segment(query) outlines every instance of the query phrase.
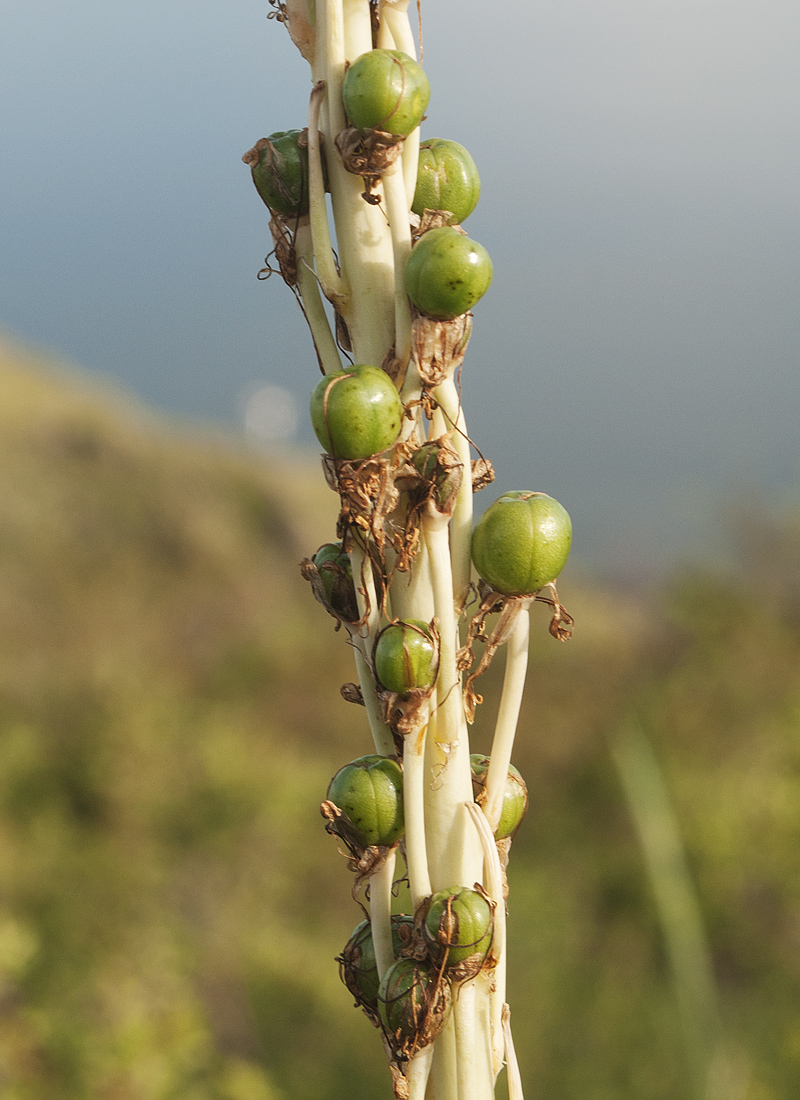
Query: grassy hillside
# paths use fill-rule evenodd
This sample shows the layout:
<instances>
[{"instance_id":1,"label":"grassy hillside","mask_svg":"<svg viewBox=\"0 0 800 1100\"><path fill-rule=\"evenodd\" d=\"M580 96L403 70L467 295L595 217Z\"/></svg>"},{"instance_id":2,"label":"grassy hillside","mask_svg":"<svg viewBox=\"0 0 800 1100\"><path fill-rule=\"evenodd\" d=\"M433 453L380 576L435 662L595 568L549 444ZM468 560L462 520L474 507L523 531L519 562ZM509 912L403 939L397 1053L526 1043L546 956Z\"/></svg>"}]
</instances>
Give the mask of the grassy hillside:
<instances>
[{"instance_id":1,"label":"grassy hillside","mask_svg":"<svg viewBox=\"0 0 800 1100\"><path fill-rule=\"evenodd\" d=\"M344 862L323 830L317 808L335 768L371 747L363 714L340 699L338 685L354 676L347 646L299 576L297 563L330 536L336 505L314 462L287 454L256 460L229 442L171 426L5 345L0 348L0 980L0 1097L13 1100L327 1100L391 1095L377 1037L340 984L334 959L358 919ZM652 890L607 745L633 713L654 746L674 802L710 943L727 1032L746 1092L729 1089L719 1099L773 1100L800 1094L800 542L797 531L762 519L740 530L744 577L682 576L657 602L599 593L565 576L562 596L579 623L568 647L551 641L543 613L532 644L532 673L517 758L531 792L531 812L515 844L511 868L511 999L527 1100L683 1100L692 1096L680 1015ZM486 751L498 684L490 673L475 729L475 749Z\"/></svg>"}]
</instances>

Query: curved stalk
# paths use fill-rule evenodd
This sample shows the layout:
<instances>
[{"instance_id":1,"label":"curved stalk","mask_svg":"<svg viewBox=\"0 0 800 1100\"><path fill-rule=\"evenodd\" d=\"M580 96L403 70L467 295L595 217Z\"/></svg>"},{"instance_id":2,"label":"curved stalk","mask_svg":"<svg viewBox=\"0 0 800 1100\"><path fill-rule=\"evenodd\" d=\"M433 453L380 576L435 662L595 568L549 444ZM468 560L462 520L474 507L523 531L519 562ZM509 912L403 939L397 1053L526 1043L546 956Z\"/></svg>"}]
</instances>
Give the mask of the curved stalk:
<instances>
[{"instance_id":1,"label":"curved stalk","mask_svg":"<svg viewBox=\"0 0 800 1100\"><path fill-rule=\"evenodd\" d=\"M340 312L346 309L348 302L347 286L336 267L328 220L319 138L320 110L326 87L325 82L319 82L312 91L309 102L308 123L309 193L309 210L311 233L318 281L325 296Z\"/></svg>"},{"instance_id":2,"label":"curved stalk","mask_svg":"<svg viewBox=\"0 0 800 1100\"><path fill-rule=\"evenodd\" d=\"M390 731L383 718L383 711L378 698L370 661L372 645L380 625L380 613L371 565L360 545L355 543L349 553L359 611L366 624L359 632L351 631L356 657L357 671L369 723L377 753L388 756L394 754L394 742Z\"/></svg>"},{"instance_id":3,"label":"curved stalk","mask_svg":"<svg viewBox=\"0 0 800 1100\"><path fill-rule=\"evenodd\" d=\"M432 780L426 792L426 813L429 824L428 860L433 890L454 885L472 886L480 877L482 858L479 844L464 804L473 798L467 732L461 687L461 677L456 665L457 631L453 600L448 538L447 519L430 507L423 516L422 527L430 562L434 604L439 631L439 671L436 684L435 732L428 740L428 762Z\"/></svg>"},{"instance_id":4,"label":"curved stalk","mask_svg":"<svg viewBox=\"0 0 800 1100\"><path fill-rule=\"evenodd\" d=\"M403 765L403 787L406 859L412 906L414 913L422 900L432 893L428 868L424 802L425 769L424 764L426 739L429 721L430 706L427 701L421 708L419 726L404 738Z\"/></svg>"},{"instance_id":5,"label":"curved stalk","mask_svg":"<svg viewBox=\"0 0 800 1100\"><path fill-rule=\"evenodd\" d=\"M434 390L434 397L449 428L454 429L451 442L463 466L463 476L452 517L451 532L451 552L453 575L453 590L458 607L463 607L467 599L471 575L471 546L473 519L473 500L470 447L465 419L459 395L452 375Z\"/></svg>"},{"instance_id":6,"label":"curved stalk","mask_svg":"<svg viewBox=\"0 0 800 1100\"><path fill-rule=\"evenodd\" d=\"M295 236L295 252L297 259L297 271L298 287L305 317L310 329L321 368L326 375L341 369L342 365L337 346L323 305L318 282L313 268L314 260L314 249L309 221L304 218L299 221Z\"/></svg>"},{"instance_id":7,"label":"curved stalk","mask_svg":"<svg viewBox=\"0 0 800 1100\"><path fill-rule=\"evenodd\" d=\"M381 979L386 971L395 961L391 927L391 915L392 889L396 859L395 851L391 850L382 864L369 878L369 900L370 922L378 974Z\"/></svg>"},{"instance_id":8,"label":"curved stalk","mask_svg":"<svg viewBox=\"0 0 800 1100\"><path fill-rule=\"evenodd\" d=\"M529 608L532 599L520 605L515 622L506 646L506 663L504 681L491 750L490 762L486 777L483 810L492 832L496 831L502 811L503 798L524 688L527 669L529 641Z\"/></svg>"},{"instance_id":9,"label":"curved stalk","mask_svg":"<svg viewBox=\"0 0 800 1100\"><path fill-rule=\"evenodd\" d=\"M406 1072L408 1091L407 1100L424 1100L432 1065L434 1050L434 1043L429 1043L414 1055L408 1064Z\"/></svg>"},{"instance_id":10,"label":"curved stalk","mask_svg":"<svg viewBox=\"0 0 800 1100\"><path fill-rule=\"evenodd\" d=\"M392 239L394 263L395 357L401 362L403 374L408 364L411 348L411 313L404 280L405 267L411 251L411 239L408 208L401 161L397 160L383 173L382 180Z\"/></svg>"},{"instance_id":11,"label":"curved stalk","mask_svg":"<svg viewBox=\"0 0 800 1100\"><path fill-rule=\"evenodd\" d=\"M490 1006L492 1061L495 1080L503 1064L505 1047L502 1026L502 1011L505 1000L506 980L506 908L504 894L503 875L496 843L492 832L484 814L475 802L468 802L467 807L479 835L484 857L484 887L494 905L492 951L496 963L487 992Z\"/></svg>"},{"instance_id":12,"label":"curved stalk","mask_svg":"<svg viewBox=\"0 0 800 1100\"><path fill-rule=\"evenodd\" d=\"M502 1023L505 1042L507 1073L507 1081L509 1100L524 1100L522 1082L515 1051L511 1030L511 1016L509 1004L503 1004L503 1010Z\"/></svg>"}]
</instances>

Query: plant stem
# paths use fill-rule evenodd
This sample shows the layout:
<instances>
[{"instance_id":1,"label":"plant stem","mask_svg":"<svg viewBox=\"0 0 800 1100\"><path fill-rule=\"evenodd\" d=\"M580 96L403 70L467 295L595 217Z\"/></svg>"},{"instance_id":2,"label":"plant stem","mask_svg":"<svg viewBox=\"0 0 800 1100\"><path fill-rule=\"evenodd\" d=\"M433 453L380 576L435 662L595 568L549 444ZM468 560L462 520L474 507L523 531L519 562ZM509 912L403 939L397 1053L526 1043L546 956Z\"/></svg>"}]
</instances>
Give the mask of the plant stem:
<instances>
[{"instance_id":1,"label":"plant stem","mask_svg":"<svg viewBox=\"0 0 800 1100\"><path fill-rule=\"evenodd\" d=\"M684 1037L698 1100L705 1100L709 1090L709 1074L721 1050L722 1026L713 969L696 890L692 882L678 825L657 759L641 727L631 720L611 741L611 751L642 847L664 935L683 1027Z\"/></svg>"},{"instance_id":2,"label":"plant stem","mask_svg":"<svg viewBox=\"0 0 800 1100\"><path fill-rule=\"evenodd\" d=\"M358 676L367 715L377 753L388 756L394 754L394 742L390 731L383 717L383 713L370 663L372 645L380 625L380 610L375 589L371 563L360 544L355 541L349 553L360 617L366 622L358 632L351 630L351 638L353 642Z\"/></svg>"},{"instance_id":3,"label":"plant stem","mask_svg":"<svg viewBox=\"0 0 800 1100\"><path fill-rule=\"evenodd\" d=\"M471 576L471 548L473 513L473 496L470 448L465 419L458 392L452 374L434 390L434 397L437 402L449 429L453 429L451 442L463 467L462 481L457 497L451 525L451 554L453 574L453 590L457 605L462 608L466 602Z\"/></svg>"},{"instance_id":4,"label":"plant stem","mask_svg":"<svg viewBox=\"0 0 800 1100\"><path fill-rule=\"evenodd\" d=\"M417 728L404 738L403 766L403 785L406 859L412 906L414 913L422 900L432 893L428 868L425 825L424 796L425 772L424 764L426 739L431 706L427 702L422 706Z\"/></svg>"},{"instance_id":5,"label":"plant stem","mask_svg":"<svg viewBox=\"0 0 800 1100\"><path fill-rule=\"evenodd\" d=\"M405 288L404 273L407 260L411 252L411 237L401 160L397 159L382 175L386 206L391 228L394 261L395 297L395 358L400 361L404 373L407 365L411 349L411 316L409 303Z\"/></svg>"},{"instance_id":6,"label":"plant stem","mask_svg":"<svg viewBox=\"0 0 800 1100\"><path fill-rule=\"evenodd\" d=\"M490 1046L478 1032L479 997L475 979L461 983L454 991L453 1013L455 1025L458 1068L458 1096L476 1100L491 1100L494 1092L494 1076Z\"/></svg>"},{"instance_id":7,"label":"plant stem","mask_svg":"<svg viewBox=\"0 0 800 1100\"><path fill-rule=\"evenodd\" d=\"M434 1053L434 1043L429 1043L414 1055L407 1067L408 1100L424 1100L432 1065Z\"/></svg>"},{"instance_id":8,"label":"plant stem","mask_svg":"<svg viewBox=\"0 0 800 1100\"><path fill-rule=\"evenodd\" d=\"M321 368L326 375L341 369L342 365L338 349L322 301L317 278L314 272L314 248L309 220L303 217L298 224L295 236L295 250L297 261L297 271L298 287L306 319L310 329Z\"/></svg>"},{"instance_id":9,"label":"plant stem","mask_svg":"<svg viewBox=\"0 0 800 1100\"><path fill-rule=\"evenodd\" d=\"M428 739L428 764L432 780L426 791L426 818L429 823L428 859L433 889L438 890L454 885L472 886L480 877L482 861L479 843L463 803L472 800L472 789L468 739L461 687L461 678L456 665L457 631L453 600L447 520L430 505L423 514L422 529L429 556L434 605L439 631L439 671L436 684L435 734Z\"/></svg>"},{"instance_id":10,"label":"plant stem","mask_svg":"<svg viewBox=\"0 0 800 1100\"><path fill-rule=\"evenodd\" d=\"M385 860L371 876L369 882L369 900L370 922L378 974L381 979L395 960L392 938L391 919L392 890L396 859L395 851L391 850L387 855Z\"/></svg>"},{"instance_id":11,"label":"plant stem","mask_svg":"<svg viewBox=\"0 0 800 1100\"><path fill-rule=\"evenodd\" d=\"M507 643L504 681L491 750L490 762L486 777L483 810L492 832L496 832L502 812L504 794L525 683L528 658L530 617L528 612L532 598L519 606L515 622Z\"/></svg>"},{"instance_id":12,"label":"plant stem","mask_svg":"<svg viewBox=\"0 0 800 1100\"><path fill-rule=\"evenodd\" d=\"M504 1058L504 1042L502 1028L502 1011L505 1000L507 959L506 946L506 906L504 894L504 880L497 847L487 819L476 803L468 802L467 807L479 835L484 857L483 886L494 905L493 924L492 955L496 961L488 992L490 1007L492 1061L495 1080L502 1067Z\"/></svg>"}]
</instances>

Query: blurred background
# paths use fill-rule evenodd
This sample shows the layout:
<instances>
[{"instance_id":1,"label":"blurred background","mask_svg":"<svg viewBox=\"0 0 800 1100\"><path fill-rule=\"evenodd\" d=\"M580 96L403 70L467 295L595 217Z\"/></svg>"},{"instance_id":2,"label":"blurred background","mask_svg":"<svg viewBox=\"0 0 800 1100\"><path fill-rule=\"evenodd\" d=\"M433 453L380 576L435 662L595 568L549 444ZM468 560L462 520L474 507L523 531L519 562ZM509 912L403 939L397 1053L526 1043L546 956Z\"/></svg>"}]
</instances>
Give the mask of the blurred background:
<instances>
[{"instance_id":1,"label":"blurred background","mask_svg":"<svg viewBox=\"0 0 800 1100\"><path fill-rule=\"evenodd\" d=\"M318 372L300 314L282 283L255 279L271 246L266 214L239 158L262 135L305 124L308 71L264 1L106 3L3 0L0 28L0 609L0 1095L11 1100L309 1100L390 1094L379 1041L340 985L334 960L357 921L347 873L316 813L331 774L370 746L363 721L337 694L352 672L349 653L300 579L296 563L331 536L337 502L323 486L305 408ZM518 753L533 803L511 859L512 1002L518 1051L528 1100L683 1100L697 1095L697 1046L724 1050L714 1096L768 1100L800 1095L800 521L798 489L798 41L800 10L787 0L614 0L484 6L471 1L423 8L424 61L433 89L425 133L467 145L480 167L484 197L466 227L492 254L496 281L479 308L462 384L471 435L496 466L499 488L536 488L555 494L572 513L577 539L560 594L579 625L568 647L553 642L540 615ZM475 748L487 752L498 685L489 673Z\"/></svg>"}]
</instances>

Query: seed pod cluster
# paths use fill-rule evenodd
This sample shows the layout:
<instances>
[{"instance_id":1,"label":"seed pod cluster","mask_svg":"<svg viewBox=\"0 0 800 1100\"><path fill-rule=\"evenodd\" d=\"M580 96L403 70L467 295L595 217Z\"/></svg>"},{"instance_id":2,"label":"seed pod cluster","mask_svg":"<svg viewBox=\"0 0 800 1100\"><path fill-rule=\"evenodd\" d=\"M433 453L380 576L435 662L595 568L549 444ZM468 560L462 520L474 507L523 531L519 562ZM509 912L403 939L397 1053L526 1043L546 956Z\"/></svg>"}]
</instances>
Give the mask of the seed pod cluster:
<instances>
[{"instance_id":1,"label":"seed pod cluster","mask_svg":"<svg viewBox=\"0 0 800 1100\"><path fill-rule=\"evenodd\" d=\"M457 1013L459 986L492 969L497 983L475 983L476 996L501 987L503 863L528 805L526 785L513 765L508 771L494 841L470 798L465 715L470 722L480 700L471 685L512 632L515 617L535 598L548 600L561 613L553 583L567 559L571 538L570 517L556 500L539 492L505 492L471 529L471 493L492 481L491 463L472 464L457 383L472 328L472 310L490 287L494 271L488 252L461 229L481 196L478 169L467 148L447 138L421 140L414 187L415 143L431 97L427 75L411 55L376 43L412 41L397 29L402 5L365 5L359 31L327 19L295 26L292 4L280 10L315 66L310 155L306 131L281 131L259 141L245 157L258 193L269 208L274 250L284 279L293 287L311 327L322 375L310 394L310 415L328 483L341 498L336 535L302 563L303 574L355 651L360 684L345 684L341 693L369 723L376 751L346 763L332 777L321 810L356 876L353 896L372 920L357 925L338 959L343 983L384 1035L399 1097L408 1061L436 1039L452 1006ZM390 916L390 876L397 858L405 857L414 914ZM472 796L482 806L490 757L472 755ZM471 854L455 823L472 814L482 846ZM318 171L329 174L336 233L331 233ZM461 885L469 860L486 868L486 884ZM452 875L441 861L454 836L463 847ZM488 1068L495 1076L504 1055L494 1042ZM363 51L372 31L372 48L342 62L341 48ZM475 604L465 629L452 616ZM427 811L440 788L448 792L432 814ZM439 782L450 765L459 782ZM331 41L313 42L327 23ZM474 670L476 642L486 646ZM328 105L317 120L315 114L324 95ZM317 151L316 127L325 130ZM341 86L341 104L330 99ZM485 621L498 614L494 631ZM506 741L497 761L511 751Z\"/></svg>"}]
</instances>

